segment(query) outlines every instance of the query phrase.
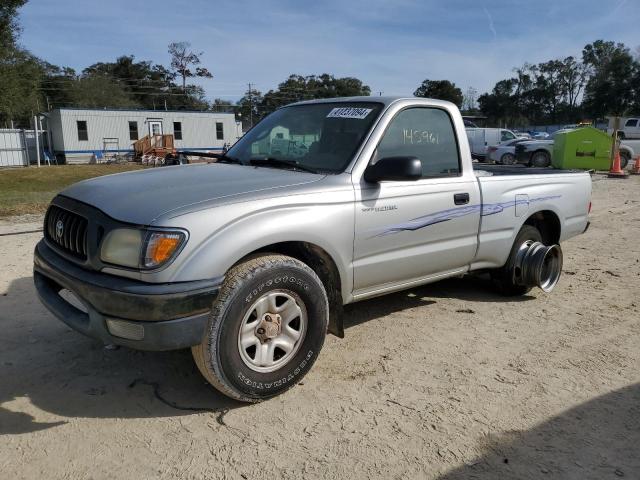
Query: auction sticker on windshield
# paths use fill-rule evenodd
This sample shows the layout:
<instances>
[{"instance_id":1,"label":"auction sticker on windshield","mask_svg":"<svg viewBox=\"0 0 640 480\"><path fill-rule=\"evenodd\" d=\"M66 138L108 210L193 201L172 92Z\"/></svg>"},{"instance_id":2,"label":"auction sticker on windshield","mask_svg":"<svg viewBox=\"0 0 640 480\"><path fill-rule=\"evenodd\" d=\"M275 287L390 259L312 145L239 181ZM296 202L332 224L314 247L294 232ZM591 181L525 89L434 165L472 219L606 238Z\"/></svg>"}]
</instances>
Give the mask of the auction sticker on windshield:
<instances>
[{"instance_id":1,"label":"auction sticker on windshield","mask_svg":"<svg viewBox=\"0 0 640 480\"><path fill-rule=\"evenodd\" d=\"M368 108L346 107L339 108L334 108L328 113L327 118L338 118L359 119L363 119L374 109Z\"/></svg>"}]
</instances>

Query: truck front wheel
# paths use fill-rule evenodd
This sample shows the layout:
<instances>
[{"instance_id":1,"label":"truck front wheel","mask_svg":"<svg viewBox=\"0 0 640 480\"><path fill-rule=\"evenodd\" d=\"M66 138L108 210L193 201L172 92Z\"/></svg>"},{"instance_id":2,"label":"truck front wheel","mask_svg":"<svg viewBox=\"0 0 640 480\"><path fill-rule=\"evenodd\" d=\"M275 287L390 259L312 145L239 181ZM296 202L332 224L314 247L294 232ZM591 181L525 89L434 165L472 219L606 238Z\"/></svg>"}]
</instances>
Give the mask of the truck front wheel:
<instances>
[{"instance_id":1,"label":"truck front wheel","mask_svg":"<svg viewBox=\"0 0 640 480\"><path fill-rule=\"evenodd\" d=\"M282 255L266 254L238 264L229 271L213 306L207 329L202 343L192 348L193 357L200 371L210 384L226 395L244 402L257 402L282 393L300 381L313 365L322 347L327 330L329 311L327 296L323 284L311 268L296 259Z\"/></svg>"}]
</instances>

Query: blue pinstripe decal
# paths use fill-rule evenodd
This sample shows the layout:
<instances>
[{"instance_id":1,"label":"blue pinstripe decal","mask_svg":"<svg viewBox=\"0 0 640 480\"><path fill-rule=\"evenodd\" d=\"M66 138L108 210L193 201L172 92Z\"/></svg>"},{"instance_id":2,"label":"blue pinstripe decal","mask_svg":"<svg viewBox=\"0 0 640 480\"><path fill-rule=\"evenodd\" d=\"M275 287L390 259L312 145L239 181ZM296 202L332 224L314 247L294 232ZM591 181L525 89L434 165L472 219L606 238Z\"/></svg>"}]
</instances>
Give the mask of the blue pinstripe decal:
<instances>
[{"instance_id":1,"label":"blue pinstripe decal","mask_svg":"<svg viewBox=\"0 0 640 480\"><path fill-rule=\"evenodd\" d=\"M415 231L426 227L472 214L478 213L482 216L488 216L501 213L506 209L514 207L518 204L524 205L554 199L561 198L563 195L550 195L524 200L516 200L491 204L477 205L472 205L454 208L415 218L402 223L388 226L381 229L376 229L378 233L369 238L371 238L389 235L405 231Z\"/></svg>"}]
</instances>

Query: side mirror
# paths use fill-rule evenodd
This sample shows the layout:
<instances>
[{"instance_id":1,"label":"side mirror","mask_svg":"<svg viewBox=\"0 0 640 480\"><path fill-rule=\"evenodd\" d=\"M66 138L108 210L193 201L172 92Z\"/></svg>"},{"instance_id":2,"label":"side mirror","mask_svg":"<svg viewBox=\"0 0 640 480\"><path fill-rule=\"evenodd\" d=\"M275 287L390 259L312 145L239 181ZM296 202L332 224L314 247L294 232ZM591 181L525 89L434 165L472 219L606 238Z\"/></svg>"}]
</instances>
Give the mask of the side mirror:
<instances>
[{"instance_id":1,"label":"side mirror","mask_svg":"<svg viewBox=\"0 0 640 480\"><path fill-rule=\"evenodd\" d=\"M368 166L364 173L364 178L366 182L376 183L382 181L415 181L422 178L422 167L421 160L415 157L405 156L398 156L394 157L386 157L379 160L374 164Z\"/></svg>"}]
</instances>

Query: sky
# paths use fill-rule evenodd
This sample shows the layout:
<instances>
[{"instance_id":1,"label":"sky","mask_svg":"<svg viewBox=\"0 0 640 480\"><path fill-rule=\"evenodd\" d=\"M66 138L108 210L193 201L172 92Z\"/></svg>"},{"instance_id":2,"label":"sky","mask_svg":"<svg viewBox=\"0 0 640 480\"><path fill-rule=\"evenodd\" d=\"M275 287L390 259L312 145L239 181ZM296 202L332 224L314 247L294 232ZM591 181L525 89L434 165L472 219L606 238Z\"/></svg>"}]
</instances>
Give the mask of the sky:
<instances>
[{"instance_id":1,"label":"sky","mask_svg":"<svg viewBox=\"0 0 640 480\"><path fill-rule=\"evenodd\" d=\"M635 50L640 44L640 0L538 0L534 1L460 0L341 0L316 1L300 0L235 0L231 1L193 0L186 2L159 0L153 2L134 0L30 0L20 11L21 43L34 54L56 65L72 67L78 71L98 61L111 61L124 54L166 65L170 63L167 45L174 41L189 41L195 50L203 52L202 63L213 73L214 79L199 81L209 97L235 101L243 95L249 82L264 93L294 73L305 75L326 73L360 78L377 95L411 95L424 79L449 79L465 91L471 86L481 93L491 90L495 82L510 76L514 67L572 55L579 57L584 45L600 38L622 42Z\"/></svg>"}]
</instances>

